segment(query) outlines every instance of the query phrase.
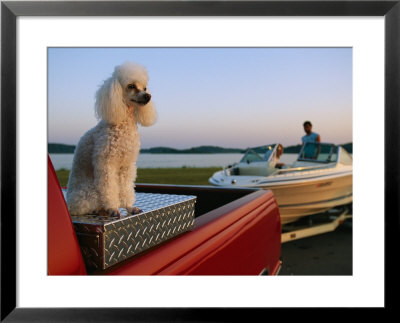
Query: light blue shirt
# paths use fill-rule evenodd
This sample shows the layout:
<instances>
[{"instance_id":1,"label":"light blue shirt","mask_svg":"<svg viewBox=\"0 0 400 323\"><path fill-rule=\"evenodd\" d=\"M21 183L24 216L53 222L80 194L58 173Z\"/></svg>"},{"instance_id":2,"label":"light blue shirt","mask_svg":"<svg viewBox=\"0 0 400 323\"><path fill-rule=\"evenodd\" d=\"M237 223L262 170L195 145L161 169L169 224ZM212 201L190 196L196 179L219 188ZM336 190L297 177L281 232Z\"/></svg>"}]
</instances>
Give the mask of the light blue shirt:
<instances>
[{"instance_id":1,"label":"light blue shirt","mask_svg":"<svg viewBox=\"0 0 400 323\"><path fill-rule=\"evenodd\" d=\"M316 158L318 153L317 146L317 145L312 144L308 144L305 148L304 153L304 157L307 158ZM303 145L304 144L310 142L316 142L319 135L316 133L313 132L309 135L304 135L302 138Z\"/></svg>"},{"instance_id":2,"label":"light blue shirt","mask_svg":"<svg viewBox=\"0 0 400 323\"><path fill-rule=\"evenodd\" d=\"M313 132L309 135L304 135L302 138L302 140L303 144L307 142L316 142L319 135L317 133Z\"/></svg>"}]
</instances>

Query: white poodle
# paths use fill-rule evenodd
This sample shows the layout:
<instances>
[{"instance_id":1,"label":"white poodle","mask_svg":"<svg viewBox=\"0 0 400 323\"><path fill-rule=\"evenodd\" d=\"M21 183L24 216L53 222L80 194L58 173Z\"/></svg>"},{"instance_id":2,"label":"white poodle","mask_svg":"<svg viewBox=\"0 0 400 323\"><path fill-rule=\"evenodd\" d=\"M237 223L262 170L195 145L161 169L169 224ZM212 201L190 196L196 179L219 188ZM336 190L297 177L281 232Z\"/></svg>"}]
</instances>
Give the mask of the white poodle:
<instances>
[{"instance_id":1,"label":"white poodle","mask_svg":"<svg viewBox=\"0 0 400 323\"><path fill-rule=\"evenodd\" d=\"M73 164L68 183L66 200L71 215L96 214L107 214L113 216L120 216L119 208L126 208L129 214L140 213L139 209L132 207L135 201L134 184L136 177L136 162L140 147L140 140L138 132L138 124L145 126L151 126L156 120L156 112L151 100L151 96L147 90L148 76L146 69L139 65L127 62L122 65L116 67L111 77L105 81L96 94L95 108L97 117L101 119L97 125L86 133L80 140L75 150Z\"/></svg>"}]
</instances>

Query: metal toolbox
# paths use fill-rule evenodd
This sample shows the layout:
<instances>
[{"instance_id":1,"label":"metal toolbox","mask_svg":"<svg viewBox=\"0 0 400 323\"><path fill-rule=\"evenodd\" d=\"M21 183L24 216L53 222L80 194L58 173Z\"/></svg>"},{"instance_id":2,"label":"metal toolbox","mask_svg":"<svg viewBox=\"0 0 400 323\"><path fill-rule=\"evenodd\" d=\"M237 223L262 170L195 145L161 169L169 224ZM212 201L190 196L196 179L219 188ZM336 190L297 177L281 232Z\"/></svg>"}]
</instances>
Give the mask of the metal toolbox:
<instances>
[{"instance_id":1,"label":"metal toolbox","mask_svg":"<svg viewBox=\"0 0 400 323\"><path fill-rule=\"evenodd\" d=\"M125 209L120 209L121 217L102 216L96 215L71 216L72 221L77 235L86 265L89 270L98 269L105 269L139 253L193 228L194 224L194 208L197 196L145 193L136 193L136 201L134 205L144 212L134 215L128 215Z\"/></svg>"}]
</instances>

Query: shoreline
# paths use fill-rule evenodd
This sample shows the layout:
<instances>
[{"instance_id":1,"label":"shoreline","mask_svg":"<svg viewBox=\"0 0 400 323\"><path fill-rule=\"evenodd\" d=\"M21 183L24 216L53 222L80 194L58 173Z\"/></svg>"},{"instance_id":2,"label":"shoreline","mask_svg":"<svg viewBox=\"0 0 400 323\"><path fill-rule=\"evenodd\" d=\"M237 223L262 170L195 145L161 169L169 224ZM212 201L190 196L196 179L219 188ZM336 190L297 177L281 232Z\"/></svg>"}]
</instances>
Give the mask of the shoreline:
<instances>
[{"instance_id":1,"label":"shoreline","mask_svg":"<svg viewBox=\"0 0 400 323\"><path fill-rule=\"evenodd\" d=\"M158 184L187 185L212 185L208 182L208 178L212 176L214 172L221 170L221 167L185 167L172 168L137 168L137 177L135 183ZM56 174L61 187L67 186L68 178L70 171L65 169L63 170L56 170Z\"/></svg>"}]
</instances>

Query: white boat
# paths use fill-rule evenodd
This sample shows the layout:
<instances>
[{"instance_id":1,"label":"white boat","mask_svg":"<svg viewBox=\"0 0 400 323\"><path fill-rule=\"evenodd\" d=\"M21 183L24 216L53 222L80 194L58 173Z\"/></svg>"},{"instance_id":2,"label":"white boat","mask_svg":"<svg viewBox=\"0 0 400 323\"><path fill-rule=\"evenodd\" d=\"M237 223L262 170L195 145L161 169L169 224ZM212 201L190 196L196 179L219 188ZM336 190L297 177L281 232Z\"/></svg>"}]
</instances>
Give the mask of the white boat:
<instances>
[{"instance_id":1,"label":"white boat","mask_svg":"<svg viewBox=\"0 0 400 323\"><path fill-rule=\"evenodd\" d=\"M245 187L271 189L275 195L280 211L282 224L295 221L302 217L313 214L320 213L335 207L352 203L352 157L343 147L325 143L307 143L301 147L297 160L291 165L286 165L281 168L276 168L276 155L279 144L248 149L242 159L237 163L217 172L209 179L210 183L217 186L232 187Z\"/></svg>"}]
</instances>

